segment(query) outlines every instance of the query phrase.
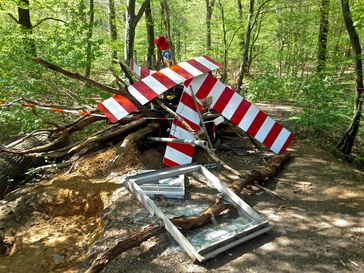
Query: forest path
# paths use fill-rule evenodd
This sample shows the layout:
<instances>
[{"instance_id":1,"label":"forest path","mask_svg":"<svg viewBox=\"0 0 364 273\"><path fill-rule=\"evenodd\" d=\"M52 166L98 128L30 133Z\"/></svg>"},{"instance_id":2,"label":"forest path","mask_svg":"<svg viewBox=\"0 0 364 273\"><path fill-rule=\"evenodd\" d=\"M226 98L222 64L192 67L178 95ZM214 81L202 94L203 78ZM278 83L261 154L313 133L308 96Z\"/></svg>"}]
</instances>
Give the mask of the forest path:
<instances>
[{"instance_id":1,"label":"forest path","mask_svg":"<svg viewBox=\"0 0 364 273\"><path fill-rule=\"evenodd\" d=\"M266 218L273 227L271 231L225 252L203 263L195 263L184 253L167 233L152 238L133 249L119 256L103 269L102 273L131 272L181 272L321 272L364 272L364 182L364 172L338 159L318 144L297 139L288 147L293 157L276 178L267 182L265 186L286 199L284 201L263 192L244 191L242 198ZM120 170L106 168L109 161L115 157L116 146L85 157L73 173L59 175L35 185L28 185L8 195L4 200L0 200L0 224L5 225L5 238L10 238L16 242L12 256L0 257L0 273L45 272L77 272L78 266L87 267L90 261L82 261L90 246L98 237L100 243L95 245L95 253L126 235L150 223L151 219L146 211L131 195L126 189L113 182L113 176L101 177L99 173L118 172L127 172L136 167L135 162L125 162L120 164ZM245 172L262 165L262 153L247 153L252 147L251 143L240 138L232 138L230 143L226 140L236 151L218 153L227 163L241 171ZM162 145L141 154L141 168L160 168L165 147ZM292 106L258 104L262 109L276 119L285 122L288 116L300 110ZM104 221L105 207L109 206L111 194L118 193L118 206L110 215L110 222ZM197 150L195 161L202 162L207 159ZM227 174L219 170L213 170L215 174L226 178ZM285 124L291 131L298 131L290 124ZM105 234L111 236L105 239Z\"/></svg>"},{"instance_id":2,"label":"forest path","mask_svg":"<svg viewBox=\"0 0 364 273\"><path fill-rule=\"evenodd\" d=\"M308 143L308 141L295 140L289 149L293 156L292 161L286 165L279 176L266 184L266 186L287 200L283 201L265 193L242 196L244 200L252 206L268 220L274 229L266 234L227 251L210 260L203 263L193 263L185 253L174 250L170 246L175 244L168 235L163 235L145 242L142 246L119 257L103 270L104 273L125 272L258 272L364 272L364 172L359 170L337 158L317 143ZM278 120L282 121L300 109L290 106L259 104L261 108ZM237 156L229 156L224 158L229 164L234 165L239 161ZM248 162L245 167L249 166L253 162ZM288 123L287 127L294 131Z\"/></svg>"}]
</instances>

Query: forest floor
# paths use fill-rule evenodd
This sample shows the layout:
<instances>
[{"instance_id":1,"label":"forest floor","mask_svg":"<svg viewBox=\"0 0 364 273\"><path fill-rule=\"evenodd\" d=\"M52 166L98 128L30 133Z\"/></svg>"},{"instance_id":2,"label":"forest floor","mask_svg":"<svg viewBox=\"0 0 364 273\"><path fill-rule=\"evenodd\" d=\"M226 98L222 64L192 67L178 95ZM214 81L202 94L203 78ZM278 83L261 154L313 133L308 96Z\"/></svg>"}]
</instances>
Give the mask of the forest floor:
<instances>
[{"instance_id":1,"label":"forest floor","mask_svg":"<svg viewBox=\"0 0 364 273\"><path fill-rule=\"evenodd\" d=\"M203 263L195 263L184 253L167 233L152 238L115 259L101 272L105 273L128 272L319 272L364 272L364 172L335 157L318 143L308 141L294 140L289 149L293 157L277 177L266 183L266 187L280 195L285 201L254 189L244 190L242 198L270 222L274 228L267 233L231 249ZM150 169L162 167L163 145L159 145L154 149L147 150L140 155L124 159L118 157L118 150L114 146L84 158L69 171L34 184L30 184L12 192L0 201L0 225L5 233L5 240L9 245L9 256L0 256L0 273L41 272L81 272L88 266L97 253L119 239L150 223L151 219L146 211L120 183L120 177L141 168ZM223 145L235 148L231 151L221 151L218 155L233 167L244 173L263 164L269 156L264 152L249 152L253 147L247 140L236 138L225 138ZM273 117L283 121L297 109L290 106L259 105ZM214 196L203 190L204 185L191 181L187 188L187 193L192 196L196 190L203 200L213 200ZM227 183L232 180L228 173L213 169L214 174ZM208 161L201 151L197 151L196 162L203 163ZM298 129L284 122L293 132Z\"/></svg>"}]
</instances>

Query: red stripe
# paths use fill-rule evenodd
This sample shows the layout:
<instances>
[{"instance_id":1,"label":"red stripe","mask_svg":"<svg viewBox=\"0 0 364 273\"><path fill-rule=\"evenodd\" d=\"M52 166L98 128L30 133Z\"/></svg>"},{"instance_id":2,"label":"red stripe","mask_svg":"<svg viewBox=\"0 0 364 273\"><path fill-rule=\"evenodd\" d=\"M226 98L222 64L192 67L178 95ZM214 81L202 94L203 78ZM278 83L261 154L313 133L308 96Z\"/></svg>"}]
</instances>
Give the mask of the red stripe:
<instances>
[{"instance_id":1,"label":"red stripe","mask_svg":"<svg viewBox=\"0 0 364 273\"><path fill-rule=\"evenodd\" d=\"M276 139L280 132L283 128L283 126L276 122L271 129L267 136L263 142L263 143L266 147L270 148Z\"/></svg>"},{"instance_id":2,"label":"red stripe","mask_svg":"<svg viewBox=\"0 0 364 273\"><path fill-rule=\"evenodd\" d=\"M194 67L204 73L206 73L212 70L208 68L203 65L197 61L193 59L186 62L190 64Z\"/></svg>"},{"instance_id":3,"label":"red stripe","mask_svg":"<svg viewBox=\"0 0 364 273\"><path fill-rule=\"evenodd\" d=\"M196 109L194 102L194 101L191 95L186 92L183 92L181 97L180 102L181 102L193 110L193 111L197 112ZM197 102L197 104L201 112L203 110L202 106Z\"/></svg>"},{"instance_id":4,"label":"red stripe","mask_svg":"<svg viewBox=\"0 0 364 273\"><path fill-rule=\"evenodd\" d=\"M97 106L98 109L113 123L117 122L118 120L102 103L99 103Z\"/></svg>"},{"instance_id":5,"label":"red stripe","mask_svg":"<svg viewBox=\"0 0 364 273\"><path fill-rule=\"evenodd\" d=\"M197 98L201 100L206 98L215 84L215 83L219 80L214 77L210 75L208 75L197 92L194 89Z\"/></svg>"},{"instance_id":6,"label":"red stripe","mask_svg":"<svg viewBox=\"0 0 364 273\"><path fill-rule=\"evenodd\" d=\"M114 94L113 97L128 113L131 113L137 110L137 107L127 98L123 96L116 94Z\"/></svg>"},{"instance_id":7,"label":"red stripe","mask_svg":"<svg viewBox=\"0 0 364 273\"><path fill-rule=\"evenodd\" d=\"M195 124L195 123L187 119L182 117L183 116L179 116L195 131L197 132L201 129L200 128L199 124ZM186 128L179 120L175 118L172 122L174 124L179 127L183 128L183 129L187 130Z\"/></svg>"},{"instance_id":8,"label":"red stripe","mask_svg":"<svg viewBox=\"0 0 364 273\"><path fill-rule=\"evenodd\" d=\"M254 137L264 122L267 117L267 116L264 112L260 111L255 118L249 128L247 132L249 135Z\"/></svg>"},{"instance_id":9,"label":"red stripe","mask_svg":"<svg viewBox=\"0 0 364 273\"><path fill-rule=\"evenodd\" d=\"M136 89L149 101L153 99L159 95L155 92L148 86L142 81L139 81L135 83L132 86Z\"/></svg>"},{"instance_id":10,"label":"red stripe","mask_svg":"<svg viewBox=\"0 0 364 273\"><path fill-rule=\"evenodd\" d=\"M170 67L170 69L171 69L178 74L187 80L193 78L194 76L184 69L177 64Z\"/></svg>"},{"instance_id":11,"label":"red stripe","mask_svg":"<svg viewBox=\"0 0 364 273\"><path fill-rule=\"evenodd\" d=\"M252 104L245 99L243 99L243 100L239 105L235 111L233 115L230 120L233 124L238 125L250 107L251 105Z\"/></svg>"},{"instance_id":12,"label":"red stripe","mask_svg":"<svg viewBox=\"0 0 364 273\"><path fill-rule=\"evenodd\" d=\"M190 157L193 157L194 153L194 146L190 144L171 143L168 143L168 146Z\"/></svg>"},{"instance_id":13,"label":"red stripe","mask_svg":"<svg viewBox=\"0 0 364 273\"><path fill-rule=\"evenodd\" d=\"M150 70L146 68L142 67L141 68L141 78L144 78L150 75Z\"/></svg>"},{"instance_id":14,"label":"red stripe","mask_svg":"<svg viewBox=\"0 0 364 273\"><path fill-rule=\"evenodd\" d=\"M186 80L184 83L183 82L184 86L188 87L193 79L188 79L190 80Z\"/></svg>"},{"instance_id":15,"label":"red stripe","mask_svg":"<svg viewBox=\"0 0 364 273\"><path fill-rule=\"evenodd\" d=\"M161 72L159 71L157 72L152 74L151 76L153 77L166 87L169 89L175 86L176 84L175 82L170 79L165 75Z\"/></svg>"},{"instance_id":16,"label":"red stripe","mask_svg":"<svg viewBox=\"0 0 364 273\"><path fill-rule=\"evenodd\" d=\"M21 106L33 108L37 107L36 106L31 104L23 104L25 103L21 104Z\"/></svg>"},{"instance_id":17,"label":"red stripe","mask_svg":"<svg viewBox=\"0 0 364 273\"><path fill-rule=\"evenodd\" d=\"M226 87L215 104L213 108L213 109L219 113L222 113L226 106L230 100L234 93L230 88Z\"/></svg>"},{"instance_id":18,"label":"red stripe","mask_svg":"<svg viewBox=\"0 0 364 273\"><path fill-rule=\"evenodd\" d=\"M163 163L167 166L172 167L179 166L181 165L167 158L163 158Z\"/></svg>"},{"instance_id":19,"label":"red stripe","mask_svg":"<svg viewBox=\"0 0 364 273\"><path fill-rule=\"evenodd\" d=\"M293 140L294 136L292 133L290 135L281 149L279 153L280 154L281 154L285 151L292 140Z\"/></svg>"},{"instance_id":20,"label":"red stripe","mask_svg":"<svg viewBox=\"0 0 364 273\"><path fill-rule=\"evenodd\" d=\"M223 68L223 65L217 62L209 57L205 55L203 55L203 57L210 61L212 63L221 68L222 66Z\"/></svg>"}]
</instances>

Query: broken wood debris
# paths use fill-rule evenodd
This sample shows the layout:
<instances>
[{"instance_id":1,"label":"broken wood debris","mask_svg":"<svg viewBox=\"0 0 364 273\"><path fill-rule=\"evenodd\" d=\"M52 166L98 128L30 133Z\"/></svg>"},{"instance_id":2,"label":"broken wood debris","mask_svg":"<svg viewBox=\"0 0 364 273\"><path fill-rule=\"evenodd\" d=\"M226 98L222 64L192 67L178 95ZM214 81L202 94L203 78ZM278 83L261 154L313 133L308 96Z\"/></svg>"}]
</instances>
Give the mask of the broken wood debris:
<instances>
[{"instance_id":1,"label":"broken wood debris","mask_svg":"<svg viewBox=\"0 0 364 273\"><path fill-rule=\"evenodd\" d=\"M98 255L87 270L86 273L94 273L99 272L112 260L124 252L130 249L138 246L144 241L165 231L164 227L156 225L150 225L144 229L137 231L131 235L121 239L112 246ZM284 154L276 156L270 159L268 165L263 168L253 170L232 183L229 187L234 192L239 195L244 186L252 184L256 181L266 181L266 178L271 178L277 175L285 163L287 163L292 156L288 153L284 153ZM182 232L193 229L200 226L203 226L211 222L212 215L216 216L226 209L226 205L222 200L221 196L217 196L215 203L198 215L171 218L171 222Z\"/></svg>"}]
</instances>

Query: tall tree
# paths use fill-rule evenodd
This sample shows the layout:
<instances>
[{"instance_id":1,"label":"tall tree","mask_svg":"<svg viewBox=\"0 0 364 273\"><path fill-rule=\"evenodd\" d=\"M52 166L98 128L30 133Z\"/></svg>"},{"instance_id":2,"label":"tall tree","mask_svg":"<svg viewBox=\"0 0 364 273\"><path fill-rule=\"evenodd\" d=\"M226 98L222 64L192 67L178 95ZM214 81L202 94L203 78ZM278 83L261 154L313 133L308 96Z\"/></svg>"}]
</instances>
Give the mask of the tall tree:
<instances>
[{"instance_id":1,"label":"tall tree","mask_svg":"<svg viewBox=\"0 0 364 273\"><path fill-rule=\"evenodd\" d=\"M329 24L329 16L330 0L321 0L320 3L320 18L319 33L318 40L317 61L317 72L321 72L325 69L327 54L327 39Z\"/></svg>"},{"instance_id":2,"label":"tall tree","mask_svg":"<svg viewBox=\"0 0 364 273\"><path fill-rule=\"evenodd\" d=\"M350 9L349 0L341 0L341 4L343 16L348 35L349 36L352 49L356 78L356 89L354 107L354 115L351 123L337 147L345 154L350 154L356 137L360 126L360 122L363 102L362 99L362 94L364 89L363 78L363 74L362 51L360 41L358 34L355 27L351 16Z\"/></svg>"},{"instance_id":3,"label":"tall tree","mask_svg":"<svg viewBox=\"0 0 364 273\"><path fill-rule=\"evenodd\" d=\"M115 4L114 0L109 0L108 2L108 6L109 18L108 16L109 21L109 25L110 37L112 46L112 50L111 55L112 60L117 59L117 52L115 48L115 44L117 41L117 30L116 21L115 8Z\"/></svg>"},{"instance_id":4,"label":"tall tree","mask_svg":"<svg viewBox=\"0 0 364 273\"><path fill-rule=\"evenodd\" d=\"M17 23L21 26L24 36L24 40L23 38L25 49L25 51L29 54L33 56L37 55L36 51L36 47L34 42L31 36L32 36L33 25L32 25L30 17L29 4L29 0L19 0L18 5L18 19L17 19L10 13L7 14Z\"/></svg>"},{"instance_id":5,"label":"tall tree","mask_svg":"<svg viewBox=\"0 0 364 273\"><path fill-rule=\"evenodd\" d=\"M148 3L145 10L146 26L147 32L148 46L147 57L148 67L152 69L154 69L156 64L154 48L154 24L151 7L150 3Z\"/></svg>"},{"instance_id":6,"label":"tall tree","mask_svg":"<svg viewBox=\"0 0 364 273\"><path fill-rule=\"evenodd\" d=\"M240 24L239 29L243 24L243 7L242 0L237 0L238 15L239 23ZM239 35L239 43L242 49L243 49L244 45L244 35Z\"/></svg>"},{"instance_id":7,"label":"tall tree","mask_svg":"<svg viewBox=\"0 0 364 273\"><path fill-rule=\"evenodd\" d=\"M214 7L215 1L216 0L205 0L206 8L206 49L209 50L211 49L211 21Z\"/></svg>"},{"instance_id":8,"label":"tall tree","mask_svg":"<svg viewBox=\"0 0 364 273\"><path fill-rule=\"evenodd\" d=\"M223 61L224 66L223 73L220 80L225 81L227 77L228 61L228 51L227 32L227 28L225 18L225 12L223 3L219 0L219 8L221 13L221 17L223 34L223 53L224 63Z\"/></svg>"},{"instance_id":9,"label":"tall tree","mask_svg":"<svg viewBox=\"0 0 364 273\"><path fill-rule=\"evenodd\" d=\"M138 12L136 14L136 1L134 0L127 0L126 4L125 23L125 32L124 55L124 59L127 64L129 64L131 59L133 55L135 39L135 33L136 27L142 16L146 8L148 3L150 3L150 0L144 0Z\"/></svg>"},{"instance_id":10,"label":"tall tree","mask_svg":"<svg viewBox=\"0 0 364 273\"><path fill-rule=\"evenodd\" d=\"M86 77L90 77L92 61L92 42L91 40L93 35L94 19L94 0L90 0L89 7L89 21L88 26L87 37L86 44L87 42L86 49L86 68L85 75Z\"/></svg>"},{"instance_id":11,"label":"tall tree","mask_svg":"<svg viewBox=\"0 0 364 273\"><path fill-rule=\"evenodd\" d=\"M249 53L250 41L252 29L252 24L254 12L254 8L255 0L249 0L249 10L247 22L246 27L245 38L245 42L242 56L242 60L239 72L239 76L238 81L236 88L238 92L241 91L241 87L243 82L244 76L247 70L249 62Z\"/></svg>"},{"instance_id":12,"label":"tall tree","mask_svg":"<svg viewBox=\"0 0 364 273\"><path fill-rule=\"evenodd\" d=\"M176 63L175 56L174 44L172 40L171 30L170 21L170 12L168 2L167 0L161 0L160 5L161 3L161 10L164 17L164 21L167 37L167 38L169 41L170 48L172 52L172 54L173 62Z\"/></svg>"}]
</instances>

